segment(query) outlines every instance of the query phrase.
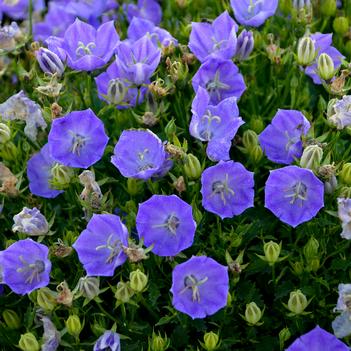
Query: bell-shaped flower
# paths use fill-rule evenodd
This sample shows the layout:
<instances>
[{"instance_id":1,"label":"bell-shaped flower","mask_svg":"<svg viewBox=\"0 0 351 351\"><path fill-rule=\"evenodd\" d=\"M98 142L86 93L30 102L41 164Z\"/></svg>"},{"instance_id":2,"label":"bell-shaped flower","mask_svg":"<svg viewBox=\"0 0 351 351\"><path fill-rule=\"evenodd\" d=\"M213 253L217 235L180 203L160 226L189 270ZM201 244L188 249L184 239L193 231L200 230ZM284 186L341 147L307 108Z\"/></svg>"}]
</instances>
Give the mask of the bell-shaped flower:
<instances>
[{"instance_id":1,"label":"bell-shaped flower","mask_svg":"<svg viewBox=\"0 0 351 351\"><path fill-rule=\"evenodd\" d=\"M99 338L94 345L93 351L120 351L120 339L119 334L110 330L106 331L105 331L103 335L99 337Z\"/></svg>"},{"instance_id":2,"label":"bell-shaped flower","mask_svg":"<svg viewBox=\"0 0 351 351\"><path fill-rule=\"evenodd\" d=\"M137 4L127 4L123 6L124 11L129 22L135 17L146 19L152 22L157 25L161 22L162 16L162 10L160 4L155 0L138 0Z\"/></svg>"}]
</instances>

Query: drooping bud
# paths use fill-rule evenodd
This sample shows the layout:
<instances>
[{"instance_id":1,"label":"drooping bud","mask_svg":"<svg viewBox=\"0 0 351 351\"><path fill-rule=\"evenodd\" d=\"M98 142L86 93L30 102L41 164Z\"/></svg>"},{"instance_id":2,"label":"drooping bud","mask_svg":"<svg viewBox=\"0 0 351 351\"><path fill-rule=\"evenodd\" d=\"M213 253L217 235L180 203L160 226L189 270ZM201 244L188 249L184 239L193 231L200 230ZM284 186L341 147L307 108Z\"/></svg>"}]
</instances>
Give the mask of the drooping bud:
<instances>
[{"instance_id":1,"label":"drooping bud","mask_svg":"<svg viewBox=\"0 0 351 351\"><path fill-rule=\"evenodd\" d=\"M107 100L112 104L117 105L121 104L124 100L128 91L128 87L125 84L122 79L118 78L117 79L113 79L109 81L109 83L107 91Z\"/></svg>"},{"instance_id":2,"label":"drooping bud","mask_svg":"<svg viewBox=\"0 0 351 351\"><path fill-rule=\"evenodd\" d=\"M202 172L202 168L200 162L196 156L192 154L188 154L185 159L184 164L184 171L186 175L189 179L197 179L201 176Z\"/></svg>"},{"instance_id":3,"label":"drooping bud","mask_svg":"<svg viewBox=\"0 0 351 351\"><path fill-rule=\"evenodd\" d=\"M341 35L342 35L348 32L349 30L349 23L347 17L339 16L341 17L336 17L333 22L333 28L335 32Z\"/></svg>"},{"instance_id":4,"label":"drooping bud","mask_svg":"<svg viewBox=\"0 0 351 351\"><path fill-rule=\"evenodd\" d=\"M119 282L117 285L116 293L115 294L115 298L116 298L118 302L125 303L129 302L134 293L133 289L130 286L130 282Z\"/></svg>"},{"instance_id":5,"label":"drooping bud","mask_svg":"<svg viewBox=\"0 0 351 351\"><path fill-rule=\"evenodd\" d=\"M290 292L290 296L288 301L287 308L293 313L291 314L297 315L302 314L308 305L308 302L306 296L300 291L302 290L298 290Z\"/></svg>"},{"instance_id":6,"label":"drooping bud","mask_svg":"<svg viewBox=\"0 0 351 351\"><path fill-rule=\"evenodd\" d=\"M74 172L72 168L63 165L58 163L56 163L51 169L51 173L52 177L50 181L51 186L55 189L59 190L63 190L69 187L70 182L74 175Z\"/></svg>"},{"instance_id":7,"label":"drooping bud","mask_svg":"<svg viewBox=\"0 0 351 351\"><path fill-rule=\"evenodd\" d=\"M246 305L245 315L245 319L248 324L252 326L261 324L263 323L259 323L263 315L263 313L260 308L259 308L255 302L252 302Z\"/></svg>"},{"instance_id":8,"label":"drooping bud","mask_svg":"<svg viewBox=\"0 0 351 351\"><path fill-rule=\"evenodd\" d=\"M337 7L336 0L322 0L320 5L320 10L322 14L329 17L330 16L334 16L336 12Z\"/></svg>"},{"instance_id":9,"label":"drooping bud","mask_svg":"<svg viewBox=\"0 0 351 351\"><path fill-rule=\"evenodd\" d=\"M328 81L334 77L335 73L335 68L334 63L332 59L328 54L324 53L323 53L319 56L318 61L318 67L317 65L318 74L320 78L326 81Z\"/></svg>"},{"instance_id":10,"label":"drooping bud","mask_svg":"<svg viewBox=\"0 0 351 351\"><path fill-rule=\"evenodd\" d=\"M49 312L53 311L55 307L57 304L56 299L57 295L58 294L46 287L42 288L37 291L37 304L45 311Z\"/></svg>"},{"instance_id":11,"label":"drooping bud","mask_svg":"<svg viewBox=\"0 0 351 351\"><path fill-rule=\"evenodd\" d=\"M4 123L0 123L0 144L4 144L8 142L11 138L11 131L9 127Z\"/></svg>"},{"instance_id":12,"label":"drooping bud","mask_svg":"<svg viewBox=\"0 0 351 351\"><path fill-rule=\"evenodd\" d=\"M36 57L40 67L44 73L47 73L51 75L56 74L60 78L63 74L65 68L61 60L58 55L51 51L45 48L40 48L36 53Z\"/></svg>"},{"instance_id":13,"label":"drooping bud","mask_svg":"<svg viewBox=\"0 0 351 351\"><path fill-rule=\"evenodd\" d=\"M136 292L140 292L144 291L145 287L146 287L148 282L148 278L146 274L144 273L139 269L138 269L135 271L131 272L129 277L130 281L130 287Z\"/></svg>"},{"instance_id":14,"label":"drooping bud","mask_svg":"<svg viewBox=\"0 0 351 351\"><path fill-rule=\"evenodd\" d=\"M25 206L22 211L13 217L14 223L12 230L14 232L18 232L23 233L30 236L35 236L46 235L49 230L49 225L46 219L40 212L37 208L30 209Z\"/></svg>"},{"instance_id":15,"label":"drooping bud","mask_svg":"<svg viewBox=\"0 0 351 351\"><path fill-rule=\"evenodd\" d=\"M241 61L247 60L253 50L254 46L254 39L252 31L246 31L245 29L241 31L241 32L237 39L237 43L236 52L235 58Z\"/></svg>"},{"instance_id":16,"label":"drooping bud","mask_svg":"<svg viewBox=\"0 0 351 351\"><path fill-rule=\"evenodd\" d=\"M320 165L321 161L323 157L323 151L321 147L317 145L308 145L304 150L300 160L300 167L310 169L314 171L317 170Z\"/></svg>"},{"instance_id":17,"label":"drooping bud","mask_svg":"<svg viewBox=\"0 0 351 351\"><path fill-rule=\"evenodd\" d=\"M21 335L18 346L22 351L39 351L40 349L40 347L38 342L36 338L33 334L29 332Z\"/></svg>"},{"instance_id":18,"label":"drooping bud","mask_svg":"<svg viewBox=\"0 0 351 351\"><path fill-rule=\"evenodd\" d=\"M345 163L342 168L341 172L339 174L339 178L342 183L348 186L351 186L351 163Z\"/></svg>"},{"instance_id":19,"label":"drooping bud","mask_svg":"<svg viewBox=\"0 0 351 351\"><path fill-rule=\"evenodd\" d=\"M13 330L18 329L21 327L21 320L17 313L14 311L9 309L5 309L2 313L2 316L8 328Z\"/></svg>"},{"instance_id":20,"label":"drooping bud","mask_svg":"<svg viewBox=\"0 0 351 351\"><path fill-rule=\"evenodd\" d=\"M314 60L317 54L314 42L310 37L304 37L299 40L297 51L297 58L298 64L303 65L301 66L306 66L312 63Z\"/></svg>"},{"instance_id":21,"label":"drooping bud","mask_svg":"<svg viewBox=\"0 0 351 351\"><path fill-rule=\"evenodd\" d=\"M168 336L166 334L163 338L160 334L161 333L155 334L157 333L153 332L151 339L149 337L148 351L164 351L168 349L170 344L170 340L166 337Z\"/></svg>"},{"instance_id":22,"label":"drooping bud","mask_svg":"<svg viewBox=\"0 0 351 351\"><path fill-rule=\"evenodd\" d=\"M270 242L265 243L263 248L266 260L270 266L274 265L278 260L280 255L281 249L281 244L282 243L278 244L272 241L268 241Z\"/></svg>"},{"instance_id":23,"label":"drooping bud","mask_svg":"<svg viewBox=\"0 0 351 351\"><path fill-rule=\"evenodd\" d=\"M209 332L205 333L203 338L204 342L202 346L208 351L213 351L217 349L219 345L219 335L211 331L212 332Z\"/></svg>"},{"instance_id":24,"label":"drooping bud","mask_svg":"<svg viewBox=\"0 0 351 351\"><path fill-rule=\"evenodd\" d=\"M90 300L91 300L98 296L100 292L100 282L99 278L95 277L91 277L87 276L88 277L81 277L79 281L77 287L78 287L78 291L81 295Z\"/></svg>"},{"instance_id":25,"label":"drooping bud","mask_svg":"<svg viewBox=\"0 0 351 351\"><path fill-rule=\"evenodd\" d=\"M78 338L80 333L82 329L82 326L78 315L71 315L65 322L67 330L68 333L76 338Z\"/></svg>"}]
</instances>

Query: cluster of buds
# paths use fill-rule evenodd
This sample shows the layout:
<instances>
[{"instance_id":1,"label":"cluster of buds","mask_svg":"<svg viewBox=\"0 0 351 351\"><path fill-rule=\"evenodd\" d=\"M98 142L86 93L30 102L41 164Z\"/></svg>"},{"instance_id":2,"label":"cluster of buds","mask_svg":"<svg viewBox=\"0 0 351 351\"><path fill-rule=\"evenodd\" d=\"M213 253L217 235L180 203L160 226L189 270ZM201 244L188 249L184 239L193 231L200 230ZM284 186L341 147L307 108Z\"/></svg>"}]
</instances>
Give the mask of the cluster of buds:
<instances>
[{"instance_id":1,"label":"cluster of buds","mask_svg":"<svg viewBox=\"0 0 351 351\"><path fill-rule=\"evenodd\" d=\"M242 152L248 155L249 159L253 164L257 164L262 158L263 156L263 152L261 147L260 147L257 134L252 130L246 130L243 134L242 141L243 147L239 148Z\"/></svg>"}]
</instances>

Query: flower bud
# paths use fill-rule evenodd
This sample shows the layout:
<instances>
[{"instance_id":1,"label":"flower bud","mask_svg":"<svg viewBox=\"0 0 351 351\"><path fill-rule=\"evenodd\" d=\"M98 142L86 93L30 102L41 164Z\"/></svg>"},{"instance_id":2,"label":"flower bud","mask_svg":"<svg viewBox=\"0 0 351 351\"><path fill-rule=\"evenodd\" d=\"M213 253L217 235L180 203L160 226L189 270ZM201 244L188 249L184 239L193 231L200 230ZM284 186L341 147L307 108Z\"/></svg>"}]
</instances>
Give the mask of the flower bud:
<instances>
[{"instance_id":1,"label":"flower bud","mask_svg":"<svg viewBox=\"0 0 351 351\"><path fill-rule=\"evenodd\" d=\"M127 181L127 189L128 193L132 196L134 196L141 193L143 188L143 181L140 180L135 178L128 178Z\"/></svg>"},{"instance_id":2,"label":"flower bud","mask_svg":"<svg viewBox=\"0 0 351 351\"><path fill-rule=\"evenodd\" d=\"M325 193L329 194L333 194L335 191L338 185L337 179L336 179L335 175L332 175L328 181L327 179L324 183L324 187Z\"/></svg>"},{"instance_id":3,"label":"flower bud","mask_svg":"<svg viewBox=\"0 0 351 351\"><path fill-rule=\"evenodd\" d=\"M252 326L257 325L261 319L263 315L262 311L261 310L254 301L246 305L245 315L245 319L248 324Z\"/></svg>"},{"instance_id":4,"label":"flower bud","mask_svg":"<svg viewBox=\"0 0 351 351\"><path fill-rule=\"evenodd\" d=\"M308 305L308 302L306 296L299 290L295 290L297 291L290 292L290 295L287 307L294 315L298 315L304 312L304 311Z\"/></svg>"},{"instance_id":5,"label":"flower bud","mask_svg":"<svg viewBox=\"0 0 351 351\"><path fill-rule=\"evenodd\" d=\"M185 159L184 170L184 171L186 175L189 179L197 179L201 176L202 172L202 168L200 162L197 157L192 154L188 154Z\"/></svg>"},{"instance_id":6,"label":"flower bud","mask_svg":"<svg viewBox=\"0 0 351 351\"><path fill-rule=\"evenodd\" d=\"M283 329L279 332L279 333L280 350L283 350L284 346L284 343L291 337L291 333L289 329L287 327Z\"/></svg>"},{"instance_id":7,"label":"flower bud","mask_svg":"<svg viewBox=\"0 0 351 351\"><path fill-rule=\"evenodd\" d=\"M304 246L303 251L305 257L307 261L308 261L318 256L319 243L317 239L316 239L312 236L308 241L306 245Z\"/></svg>"},{"instance_id":8,"label":"flower bud","mask_svg":"<svg viewBox=\"0 0 351 351\"><path fill-rule=\"evenodd\" d=\"M274 265L278 260L280 255L281 249L281 244L278 244L272 241L268 241L270 242L264 244L263 248L265 256L266 261L268 262L270 266Z\"/></svg>"},{"instance_id":9,"label":"flower bud","mask_svg":"<svg viewBox=\"0 0 351 351\"><path fill-rule=\"evenodd\" d=\"M163 338L160 334L156 334L154 331L150 340L149 338L149 344L148 351L163 351L167 350L170 344L170 340L168 339L166 335Z\"/></svg>"},{"instance_id":10,"label":"flower bud","mask_svg":"<svg viewBox=\"0 0 351 351\"><path fill-rule=\"evenodd\" d=\"M318 60L318 64L317 68L319 77L324 80L328 81L334 77L335 72L335 68L334 63L332 59L328 54L324 53L323 53L319 56Z\"/></svg>"},{"instance_id":11,"label":"flower bud","mask_svg":"<svg viewBox=\"0 0 351 351\"><path fill-rule=\"evenodd\" d=\"M317 145L308 145L304 150L300 160L300 167L310 169L314 171L320 166L321 161L323 157L323 151L321 147Z\"/></svg>"},{"instance_id":12,"label":"flower bud","mask_svg":"<svg viewBox=\"0 0 351 351\"><path fill-rule=\"evenodd\" d=\"M39 351L40 349L39 343L38 342L35 336L31 333L27 333L21 335L18 346L22 351Z\"/></svg>"},{"instance_id":13,"label":"flower bud","mask_svg":"<svg viewBox=\"0 0 351 351\"><path fill-rule=\"evenodd\" d=\"M247 59L253 50L254 46L254 39L252 31L246 31L245 29L241 31L241 32L237 39L236 55L235 56L239 61L243 61Z\"/></svg>"},{"instance_id":14,"label":"flower bud","mask_svg":"<svg viewBox=\"0 0 351 351\"><path fill-rule=\"evenodd\" d=\"M9 309L5 309L2 313L2 316L8 328L13 330L18 329L21 327L21 320L17 313L14 311Z\"/></svg>"},{"instance_id":15,"label":"flower bud","mask_svg":"<svg viewBox=\"0 0 351 351\"><path fill-rule=\"evenodd\" d=\"M263 152L261 147L259 146L261 145L254 145L249 152L249 156L251 161L255 164L259 162L262 158L263 156Z\"/></svg>"},{"instance_id":16,"label":"flower bud","mask_svg":"<svg viewBox=\"0 0 351 351\"><path fill-rule=\"evenodd\" d=\"M345 186L340 189L340 193L339 197L344 198L351 198L351 187L350 187Z\"/></svg>"},{"instance_id":17,"label":"flower bud","mask_svg":"<svg viewBox=\"0 0 351 351\"><path fill-rule=\"evenodd\" d=\"M292 266L293 273L298 276L302 274L304 270L304 267L302 262L296 261L298 262L295 262L291 264Z\"/></svg>"},{"instance_id":18,"label":"flower bud","mask_svg":"<svg viewBox=\"0 0 351 351\"><path fill-rule=\"evenodd\" d=\"M339 178L342 183L348 186L351 186L351 163L345 163L342 168L341 172L339 174Z\"/></svg>"},{"instance_id":19,"label":"flower bud","mask_svg":"<svg viewBox=\"0 0 351 351\"><path fill-rule=\"evenodd\" d=\"M79 335L82 329L82 326L78 315L71 315L65 322L67 330L68 333L76 338L78 338Z\"/></svg>"},{"instance_id":20,"label":"flower bud","mask_svg":"<svg viewBox=\"0 0 351 351\"><path fill-rule=\"evenodd\" d=\"M4 123L0 123L0 144L4 144L8 142L11 138L11 131L9 127Z\"/></svg>"},{"instance_id":21,"label":"flower bud","mask_svg":"<svg viewBox=\"0 0 351 351\"><path fill-rule=\"evenodd\" d=\"M320 9L321 13L326 16L334 16L336 12L337 7L336 0L322 0L321 2Z\"/></svg>"},{"instance_id":22,"label":"flower bud","mask_svg":"<svg viewBox=\"0 0 351 351\"><path fill-rule=\"evenodd\" d=\"M146 274L144 273L139 269L138 269L135 271L131 272L129 277L130 281L130 287L136 292L140 292L144 291L145 287L146 287L148 282L148 278Z\"/></svg>"},{"instance_id":23,"label":"flower bud","mask_svg":"<svg viewBox=\"0 0 351 351\"><path fill-rule=\"evenodd\" d=\"M58 55L51 51L45 48L40 48L35 54L40 67L44 73L47 73L51 75L56 74L60 78L63 74L64 70L64 66L61 60Z\"/></svg>"},{"instance_id":24,"label":"flower bud","mask_svg":"<svg viewBox=\"0 0 351 351\"><path fill-rule=\"evenodd\" d=\"M244 147L248 150L257 145L258 145L258 137L256 133L252 130L247 130L243 133L242 142Z\"/></svg>"},{"instance_id":25,"label":"flower bud","mask_svg":"<svg viewBox=\"0 0 351 351\"><path fill-rule=\"evenodd\" d=\"M168 140L172 140L173 138L173 136L176 132L176 127L174 119L172 118L167 124L165 127L165 133L167 137Z\"/></svg>"},{"instance_id":26,"label":"flower bud","mask_svg":"<svg viewBox=\"0 0 351 351\"><path fill-rule=\"evenodd\" d=\"M307 271L311 271L316 272L320 267L320 259L317 257L316 257L312 259L308 262L307 267Z\"/></svg>"},{"instance_id":27,"label":"flower bud","mask_svg":"<svg viewBox=\"0 0 351 351\"><path fill-rule=\"evenodd\" d=\"M349 23L347 17L339 16L341 17L336 17L333 22L333 28L335 32L341 35L342 35L348 32L349 28Z\"/></svg>"},{"instance_id":28,"label":"flower bud","mask_svg":"<svg viewBox=\"0 0 351 351\"><path fill-rule=\"evenodd\" d=\"M306 66L312 63L314 60L317 54L315 47L314 41L309 37L304 37L299 40L297 51L297 58L298 64L303 65L301 66Z\"/></svg>"},{"instance_id":29,"label":"flower bud","mask_svg":"<svg viewBox=\"0 0 351 351\"><path fill-rule=\"evenodd\" d=\"M205 333L203 338L204 342L203 347L204 345L205 350L210 351L216 350L218 348L219 344L219 338L218 334L215 333L211 331L212 332L209 332Z\"/></svg>"},{"instance_id":30,"label":"flower bud","mask_svg":"<svg viewBox=\"0 0 351 351\"><path fill-rule=\"evenodd\" d=\"M79 279L78 286L78 290L81 295L90 300L91 300L98 296L100 292L100 283L99 278L95 277L91 277L87 276L88 277L83 277Z\"/></svg>"},{"instance_id":31,"label":"flower bud","mask_svg":"<svg viewBox=\"0 0 351 351\"><path fill-rule=\"evenodd\" d=\"M42 288L37 291L37 304L47 312L52 312L57 304L56 299L57 294L53 291L46 287Z\"/></svg>"},{"instance_id":32,"label":"flower bud","mask_svg":"<svg viewBox=\"0 0 351 351\"><path fill-rule=\"evenodd\" d=\"M30 209L25 206L22 211L13 217L14 223L12 230L14 232L18 232L23 233L30 236L38 236L47 234L49 230L49 225L46 219L40 212L37 208Z\"/></svg>"},{"instance_id":33,"label":"flower bud","mask_svg":"<svg viewBox=\"0 0 351 351\"><path fill-rule=\"evenodd\" d=\"M123 102L125 98L128 91L128 88L122 80L122 79L118 78L117 79L113 79L109 81L107 92L107 96L106 98L111 104L118 105Z\"/></svg>"},{"instance_id":34,"label":"flower bud","mask_svg":"<svg viewBox=\"0 0 351 351\"><path fill-rule=\"evenodd\" d=\"M61 190L68 188L72 178L74 176L74 172L72 168L63 165L58 163L56 163L51 169L51 173L52 177L50 181L50 183L54 189Z\"/></svg>"},{"instance_id":35,"label":"flower bud","mask_svg":"<svg viewBox=\"0 0 351 351\"><path fill-rule=\"evenodd\" d=\"M251 119L250 124L251 129L256 133L260 133L264 130L265 126L265 125L261 117L258 117Z\"/></svg>"},{"instance_id":36,"label":"flower bud","mask_svg":"<svg viewBox=\"0 0 351 351\"><path fill-rule=\"evenodd\" d=\"M128 303L133 295L134 293L133 289L130 287L130 283L128 282L119 282L117 285L116 293L115 294L115 298L116 298L118 302L124 303Z\"/></svg>"}]
</instances>

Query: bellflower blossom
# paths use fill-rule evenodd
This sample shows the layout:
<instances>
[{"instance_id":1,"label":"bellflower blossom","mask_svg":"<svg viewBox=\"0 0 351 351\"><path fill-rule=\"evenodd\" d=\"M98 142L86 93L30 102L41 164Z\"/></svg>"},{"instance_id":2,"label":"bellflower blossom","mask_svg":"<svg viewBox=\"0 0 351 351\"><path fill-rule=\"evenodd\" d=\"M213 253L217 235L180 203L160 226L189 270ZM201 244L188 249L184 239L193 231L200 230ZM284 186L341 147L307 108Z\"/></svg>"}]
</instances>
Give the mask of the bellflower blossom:
<instances>
[{"instance_id":1,"label":"bellflower blossom","mask_svg":"<svg viewBox=\"0 0 351 351\"><path fill-rule=\"evenodd\" d=\"M81 111L75 111L70 113L63 117L54 119L52 125L48 138L48 143L52 157L57 161L68 167L87 168L99 161L102 157L108 141L108 138L105 132L103 123L94 113L91 109Z\"/></svg>"},{"instance_id":2,"label":"bellflower blossom","mask_svg":"<svg viewBox=\"0 0 351 351\"><path fill-rule=\"evenodd\" d=\"M244 25L257 27L263 24L266 20L268 18L274 15L277 9L278 5L278 0L231 0L231 5L233 9L235 18L240 24Z\"/></svg>"},{"instance_id":3,"label":"bellflower blossom","mask_svg":"<svg viewBox=\"0 0 351 351\"><path fill-rule=\"evenodd\" d=\"M183 250L191 246L194 238L196 227L196 223L193 218L192 211L192 207L175 195L153 195L150 199L140 204L136 219L136 225L139 237L144 243L148 247L153 245L152 252L160 256L174 256Z\"/></svg>"},{"instance_id":4,"label":"bellflower blossom","mask_svg":"<svg viewBox=\"0 0 351 351\"><path fill-rule=\"evenodd\" d=\"M222 308L226 306L229 287L229 283L228 268L220 264L211 258L204 256L192 256L189 260L175 267L172 274L172 284L171 291L173 295L172 303L175 309L188 315L192 318L203 318L212 315Z\"/></svg>"},{"instance_id":5,"label":"bellflower blossom","mask_svg":"<svg viewBox=\"0 0 351 351\"><path fill-rule=\"evenodd\" d=\"M351 199L347 198L338 198L338 214L339 218L342 222L342 233L340 234L342 238L349 240L351 239Z\"/></svg>"},{"instance_id":6,"label":"bellflower blossom","mask_svg":"<svg viewBox=\"0 0 351 351\"><path fill-rule=\"evenodd\" d=\"M80 235L72 247L78 252L79 259L87 273L87 276L113 276L115 269L126 261L127 257L123 250L123 246L128 246L128 232L126 227L121 221L120 217L112 214L93 214L93 215L86 228Z\"/></svg>"},{"instance_id":7,"label":"bellflower blossom","mask_svg":"<svg viewBox=\"0 0 351 351\"><path fill-rule=\"evenodd\" d=\"M152 22L157 25L161 22L162 16L162 10L160 4L155 0L138 0L137 5L133 4L127 4L123 6L124 11L129 22L135 17L146 19Z\"/></svg>"},{"instance_id":8,"label":"bellflower blossom","mask_svg":"<svg viewBox=\"0 0 351 351\"><path fill-rule=\"evenodd\" d=\"M42 147L42 149L30 158L27 164L27 174L29 181L29 189L32 194L46 198L55 198L64 191L59 190L52 188L51 181L53 177L52 170L57 163L52 157L49 150L49 145L47 144Z\"/></svg>"},{"instance_id":9,"label":"bellflower blossom","mask_svg":"<svg viewBox=\"0 0 351 351\"><path fill-rule=\"evenodd\" d=\"M135 178L147 180L156 174L164 164L166 158L166 154L163 143L154 133L149 130L124 130L121 135L114 149L114 154L111 158L111 161L121 173L125 177Z\"/></svg>"},{"instance_id":10,"label":"bellflower blossom","mask_svg":"<svg viewBox=\"0 0 351 351\"><path fill-rule=\"evenodd\" d=\"M5 13L8 17L15 19L23 19L27 18L29 12L28 10L29 4L29 0L18 0L12 1L4 0L0 0L0 11L1 13ZM40 11L44 9L45 8L45 4L44 0L33 0L33 7L34 11Z\"/></svg>"},{"instance_id":11,"label":"bellflower blossom","mask_svg":"<svg viewBox=\"0 0 351 351\"><path fill-rule=\"evenodd\" d=\"M328 120L330 122L334 125L336 126L336 128L340 130L345 128L351 126L351 96L349 95L345 95L333 105L332 111L335 113L329 117Z\"/></svg>"},{"instance_id":12,"label":"bellflower blossom","mask_svg":"<svg viewBox=\"0 0 351 351\"><path fill-rule=\"evenodd\" d=\"M23 91L20 92L12 96L0 105L0 115L3 120L17 120L24 121L26 124L24 131L25 135L33 141L36 141L38 130L40 127L43 131L47 126L47 125L44 119L39 105L27 97Z\"/></svg>"},{"instance_id":13,"label":"bellflower blossom","mask_svg":"<svg viewBox=\"0 0 351 351\"><path fill-rule=\"evenodd\" d=\"M238 27L234 20L230 17L227 11L225 11L210 24L208 23L199 23L193 22L189 40L189 47L193 54L197 57L199 61L204 62L209 58L230 59L235 55L237 40L236 32Z\"/></svg>"},{"instance_id":14,"label":"bellflower blossom","mask_svg":"<svg viewBox=\"0 0 351 351\"><path fill-rule=\"evenodd\" d=\"M14 293L23 295L28 294L37 289L48 285L50 279L51 263L48 258L49 249L45 245L37 243L30 239L18 240L2 252L3 283L9 286Z\"/></svg>"},{"instance_id":15,"label":"bellflower blossom","mask_svg":"<svg viewBox=\"0 0 351 351\"><path fill-rule=\"evenodd\" d=\"M211 58L202 64L192 80L192 84L196 93L200 85L207 90L211 98L210 103L213 105L217 105L218 103L226 98L235 97L239 99L246 89L246 86L243 77L239 72L238 67L230 60L221 60Z\"/></svg>"},{"instance_id":16,"label":"bellflower blossom","mask_svg":"<svg viewBox=\"0 0 351 351\"><path fill-rule=\"evenodd\" d=\"M253 207L254 201L254 180L253 173L246 170L244 166L241 163L230 161L225 162L221 161L216 165L205 169L201 177L201 182L202 186L201 190L202 196L202 206L208 211L216 214L222 218L230 218L236 215L239 215L248 208Z\"/></svg>"},{"instance_id":17,"label":"bellflower blossom","mask_svg":"<svg viewBox=\"0 0 351 351\"><path fill-rule=\"evenodd\" d=\"M110 330L109 331L105 331L103 335L99 337L94 346L93 351L120 351L120 339L119 335L115 332L114 332Z\"/></svg>"},{"instance_id":18,"label":"bellflower blossom","mask_svg":"<svg viewBox=\"0 0 351 351\"><path fill-rule=\"evenodd\" d=\"M72 69L80 71L90 71L103 67L110 59L119 41L119 37L116 31L113 21L107 22L103 24L96 30L93 26L81 21L77 18L74 23L69 26L66 31L63 38L52 36L46 40L49 50L55 52L63 61L67 60L67 65Z\"/></svg>"},{"instance_id":19,"label":"bellflower blossom","mask_svg":"<svg viewBox=\"0 0 351 351\"><path fill-rule=\"evenodd\" d=\"M14 232L18 232L23 233L27 235L34 236L38 236L47 234L49 230L49 225L44 215L42 215L40 211L35 207L32 209L24 207L22 211L13 217L14 223L12 230Z\"/></svg>"},{"instance_id":20,"label":"bellflower blossom","mask_svg":"<svg viewBox=\"0 0 351 351\"><path fill-rule=\"evenodd\" d=\"M192 105L192 112L193 114L189 129L192 136L202 141L208 141L208 145L206 151L208 156L212 161L229 160L229 151L231 146L231 142L239 128L244 122L240 116L235 97L224 99L216 106L210 105L210 97L207 91L203 88L199 87Z\"/></svg>"},{"instance_id":21,"label":"bellflower blossom","mask_svg":"<svg viewBox=\"0 0 351 351\"><path fill-rule=\"evenodd\" d=\"M309 351L313 350L334 351L348 351L350 350L348 346L339 340L332 334L326 331L318 326L317 325L314 329L295 340L285 351Z\"/></svg>"},{"instance_id":22,"label":"bellflower blossom","mask_svg":"<svg viewBox=\"0 0 351 351\"><path fill-rule=\"evenodd\" d=\"M297 158L301 157L303 151L303 147L301 138L307 134L310 128L310 123L300 111L294 110L283 110L279 109L272 121L259 136L259 142L268 159L274 162L282 164L292 164Z\"/></svg>"},{"instance_id":23,"label":"bellflower blossom","mask_svg":"<svg viewBox=\"0 0 351 351\"><path fill-rule=\"evenodd\" d=\"M296 166L288 166L271 171L265 186L265 207L271 211L282 221L294 227L313 218L324 205L324 185L314 174L311 170L300 168Z\"/></svg>"}]
</instances>

